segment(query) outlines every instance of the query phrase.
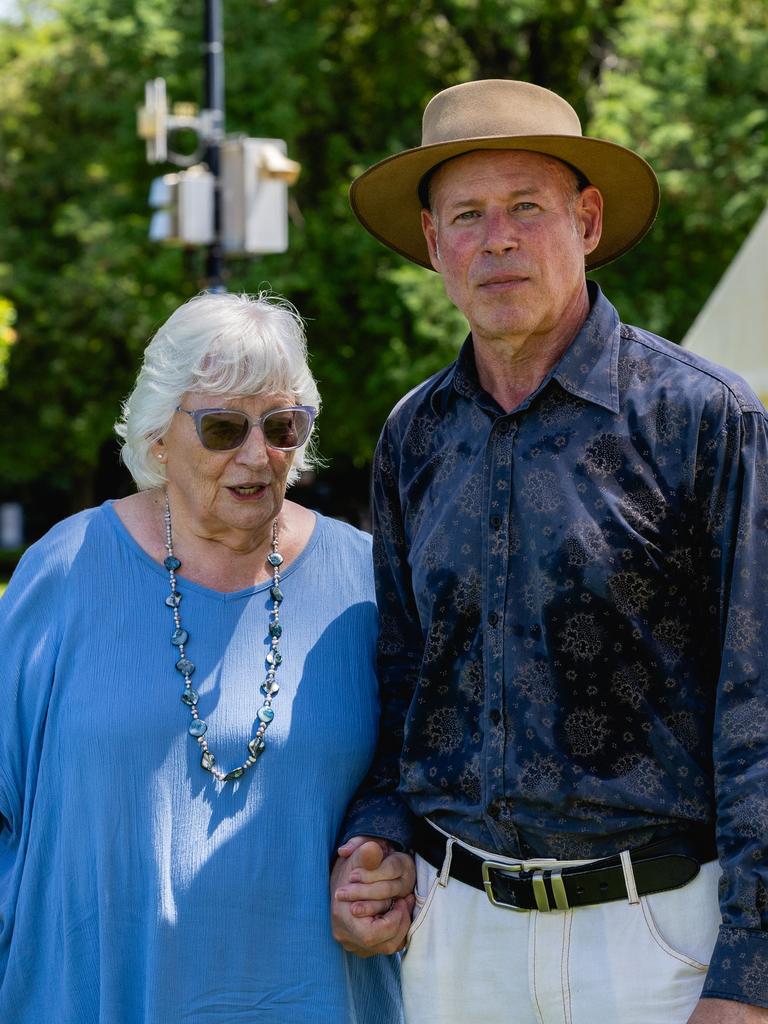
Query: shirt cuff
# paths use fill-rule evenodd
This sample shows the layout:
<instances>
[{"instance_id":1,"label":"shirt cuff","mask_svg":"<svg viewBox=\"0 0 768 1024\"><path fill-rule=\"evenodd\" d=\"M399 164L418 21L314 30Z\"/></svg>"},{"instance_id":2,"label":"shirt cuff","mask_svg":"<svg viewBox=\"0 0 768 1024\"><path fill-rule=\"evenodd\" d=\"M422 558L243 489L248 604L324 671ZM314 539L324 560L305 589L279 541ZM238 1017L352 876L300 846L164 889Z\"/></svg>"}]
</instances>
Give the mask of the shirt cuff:
<instances>
[{"instance_id":1,"label":"shirt cuff","mask_svg":"<svg viewBox=\"0 0 768 1024\"><path fill-rule=\"evenodd\" d=\"M768 932L721 925L702 993L702 997L727 999L768 1008Z\"/></svg>"},{"instance_id":2,"label":"shirt cuff","mask_svg":"<svg viewBox=\"0 0 768 1024\"><path fill-rule=\"evenodd\" d=\"M399 796L394 795L376 795L359 798L351 805L340 834L339 846L355 835L365 835L385 839L405 850L411 850L414 817Z\"/></svg>"}]
</instances>

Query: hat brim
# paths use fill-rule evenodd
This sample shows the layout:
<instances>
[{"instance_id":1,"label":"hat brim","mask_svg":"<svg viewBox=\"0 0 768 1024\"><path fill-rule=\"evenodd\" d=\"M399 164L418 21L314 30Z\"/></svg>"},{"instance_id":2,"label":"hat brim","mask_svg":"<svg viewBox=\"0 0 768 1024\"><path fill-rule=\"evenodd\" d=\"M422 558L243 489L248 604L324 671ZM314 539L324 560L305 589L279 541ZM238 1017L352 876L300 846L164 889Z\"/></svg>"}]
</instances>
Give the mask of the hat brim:
<instances>
[{"instance_id":1,"label":"hat brim","mask_svg":"<svg viewBox=\"0 0 768 1024\"><path fill-rule=\"evenodd\" d=\"M523 150L555 157L576 167L602 194L604 202L603 231L599 245L585 259L586 269L593 270L617 258L634 246L647 233L655 218L659 204L659 190L657 178L648 163L631 150L609 141L580 136L558 135L482 137L435 144L404 151L378 162L354 180L350 189L350 203L357 218L374 237L404 257L426 268L433 269L421 227L421 204L417 187L425 174L446 160L477 150Z\"/></svg>"}]
</instances>

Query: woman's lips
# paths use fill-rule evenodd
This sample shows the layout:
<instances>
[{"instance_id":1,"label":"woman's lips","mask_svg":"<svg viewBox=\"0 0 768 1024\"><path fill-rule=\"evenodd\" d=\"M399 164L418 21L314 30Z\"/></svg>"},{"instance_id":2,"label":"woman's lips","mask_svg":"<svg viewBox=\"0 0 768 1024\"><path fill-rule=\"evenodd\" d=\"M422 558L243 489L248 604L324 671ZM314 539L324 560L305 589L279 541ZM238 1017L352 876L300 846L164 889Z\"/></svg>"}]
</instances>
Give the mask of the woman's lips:
<instances>
[{"instance_id":1,"label":"woman's lips","mask_svg":"<svg viewBox=\"0 0 768 1024\"><path fill-rule=\"evenodd\" d=\"M227 488L236 499L245 501L258 499L266 492L267 484L245 484L243 485L229 485Z\"/></svg>"}]
</instances>

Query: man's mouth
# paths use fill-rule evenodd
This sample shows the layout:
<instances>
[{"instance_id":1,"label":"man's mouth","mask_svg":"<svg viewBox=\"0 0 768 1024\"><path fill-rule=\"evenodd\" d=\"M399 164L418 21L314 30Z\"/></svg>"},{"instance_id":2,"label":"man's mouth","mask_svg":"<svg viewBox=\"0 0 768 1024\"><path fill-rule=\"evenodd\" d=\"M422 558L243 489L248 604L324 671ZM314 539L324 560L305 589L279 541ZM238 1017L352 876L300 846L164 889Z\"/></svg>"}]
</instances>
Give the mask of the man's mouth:
<instances>
[{"instance_id":1,"label":"man's mouth","mask_svg":"<svg viewBox=\"0 0 768 1024\"><path fill-rule=\"evenodd\" d=\"M480 282L480 287L488 287L518 284L528 279L523 275L510 275L498 275L485 279Z\"/></svg>"}]
</instances>

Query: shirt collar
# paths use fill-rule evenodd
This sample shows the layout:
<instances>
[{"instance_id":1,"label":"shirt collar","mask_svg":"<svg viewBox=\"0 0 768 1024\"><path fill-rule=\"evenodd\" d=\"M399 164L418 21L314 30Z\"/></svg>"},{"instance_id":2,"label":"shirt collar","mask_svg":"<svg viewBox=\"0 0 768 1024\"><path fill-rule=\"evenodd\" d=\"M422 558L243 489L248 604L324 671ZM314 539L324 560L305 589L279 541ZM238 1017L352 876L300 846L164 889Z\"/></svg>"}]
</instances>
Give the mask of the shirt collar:
<instances>
[{"instance_id":1,"label":"shirt collar","mask_svg":"<svg viewBox=\"0 0 768 1024\"><path fill-rule=\"evenodd\" d=\"M614 413L619 412L618 366L620 339L620 323L617 311L605 297L597 284L587 281L591 306L589 314L573 341L537 391L541 391L552 377L569 393L600 405ZM435 412L445 414L452 392L483 405L497 405L484 391L479 382L474 356L472 339L470 334L462 346L457 358L433 393L431 401Z\"/></svg>"},{"instance_id":2,"label":"shirt collar","mask_svg":"<svg viewBox=\"0 0 768 1024\"><path fill-rule=\"evenodd\" d=\"M433 392L431 399L432 408L438 415L444 415L453 396L458 395L482 405L496 408L496 404L492 397L486 393L480 385L475 362L472 338L471 333L465 340L454 363L449 367L442 380Z\"/></svg>"},{"instance_id":3,"label":"shirt collar","mask_svg":"<svg viewBox=\"0 0 768 1024\"><path fill-rule=\"evenodd\" d=\"M602 406L615 414L620 410L618 379L618 366L620 343L620 323L617 311L605 297L596 283L589 281L588 288L591 306L590 312L573 341L554 368L551 375L564 389L572 394Z\"/></svg>"}]
</instances>

